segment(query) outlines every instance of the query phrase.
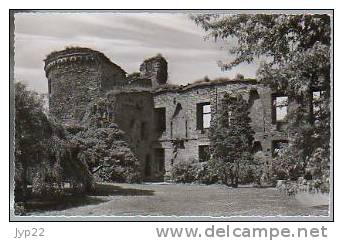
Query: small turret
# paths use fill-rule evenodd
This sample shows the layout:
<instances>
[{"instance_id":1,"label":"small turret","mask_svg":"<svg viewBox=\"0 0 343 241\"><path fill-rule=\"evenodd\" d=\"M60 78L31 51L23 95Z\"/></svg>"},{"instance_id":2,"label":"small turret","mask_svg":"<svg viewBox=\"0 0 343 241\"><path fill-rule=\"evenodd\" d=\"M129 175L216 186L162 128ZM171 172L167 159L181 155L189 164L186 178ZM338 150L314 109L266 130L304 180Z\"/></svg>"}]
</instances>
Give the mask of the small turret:
<instances>
[{"instance_id":1,"label":"small turret","mask_svg":"<svg viewBox=\"0 0 343 241\"><path fill-rule=\"evenodd\" d=\"M144 61L140 66L140 73L141 77L146 79L150 79L153 87L166 84L167 83L168 75L168 64L164 57L160 54L156 56L145 60Z\"/></svg>"}]
</instances>

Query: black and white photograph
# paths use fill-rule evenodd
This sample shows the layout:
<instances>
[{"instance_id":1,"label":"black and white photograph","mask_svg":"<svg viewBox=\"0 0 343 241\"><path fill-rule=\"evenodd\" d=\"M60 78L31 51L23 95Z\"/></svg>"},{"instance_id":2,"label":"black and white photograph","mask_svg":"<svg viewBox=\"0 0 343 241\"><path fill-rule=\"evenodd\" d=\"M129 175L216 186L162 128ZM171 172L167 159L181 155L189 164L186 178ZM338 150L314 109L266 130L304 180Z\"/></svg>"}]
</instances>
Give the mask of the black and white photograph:
<instances>
[{"instance_id":1,"label":"black and white photograph","mask_svg":"<svg viewBox=\"0 0 343 241\"><path fill-rule=\"evenodd\" d=\"M10 12L10 53L12 74L10 80L12 106L10 147L11 185L10 220L96 220L132 220L206 220L333 221L333 10L274 11L254 10L244 11L220 10L86 10L17 10Z\"/></svg>"}]
</instances>

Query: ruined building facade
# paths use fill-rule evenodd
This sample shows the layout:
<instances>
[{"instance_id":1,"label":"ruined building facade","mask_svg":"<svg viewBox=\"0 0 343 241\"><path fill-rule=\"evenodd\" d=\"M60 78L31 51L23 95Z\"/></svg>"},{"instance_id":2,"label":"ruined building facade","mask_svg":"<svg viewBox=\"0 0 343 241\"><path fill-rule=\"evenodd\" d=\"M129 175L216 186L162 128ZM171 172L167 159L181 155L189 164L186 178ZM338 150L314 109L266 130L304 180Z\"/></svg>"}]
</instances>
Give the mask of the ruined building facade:
<instances>
[{"instance_id":1,"label":"ruined building facade","mask_svg":"<svg viewBox=\"0 0 343 241\"><path fill-rule=\"evenodd\" d=\"M171 168L174 164L181 161L198 162L206 162L209 158L209 145L208 130L210 123L218 109L223 95L228 92L240 92L248 102L252 128L255 133L254 152L264 156L265 160L271 160L275 148L281 143L288 140L280 130L284 116L287 112L288 98L274 93L268 87L258 84L255 80L241 78L232 80L222 79L212 81L206 80L183 86L168 85L168 75L167 62L161 55L145 60L140 67L140 73L133 78L117 65L113 63L102 53L86 48L69 48L62 51L51 53L45 60L45 70L49 85L49 100L50 114L68 125L82 124L87 114L87 110L94 108L95 101L100 98L105 99L107 104L102 117L107 121L115 123L120 129L124 131L131 148L141 162L141 171L145 180L159 180L168 179Z\"/></svg>"}]
</instances>

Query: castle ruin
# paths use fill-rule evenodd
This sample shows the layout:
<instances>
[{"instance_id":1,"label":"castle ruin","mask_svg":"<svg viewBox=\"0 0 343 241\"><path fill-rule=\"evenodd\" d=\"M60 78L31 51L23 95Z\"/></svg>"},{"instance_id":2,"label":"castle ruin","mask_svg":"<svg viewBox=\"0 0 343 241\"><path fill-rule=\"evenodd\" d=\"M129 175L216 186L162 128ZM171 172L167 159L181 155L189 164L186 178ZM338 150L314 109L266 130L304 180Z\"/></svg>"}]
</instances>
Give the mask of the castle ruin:
<instances>
[{"instance_id":1,"label":"castle ruin","mask_svg":"<svg viewBox=\"0 0 343 241\"><path fill-rule=\"evenodd\" d=\"M86 48L67 48L67 49L49 54L45 60L45 70L48 81L50 114L67 125L79 125L83 123L89 110L94 108L95 99L104 98L108 103L102 114L104 119L109 122L114 123L125 132L129 143L132 150L141 162L141 172L145 180L165 180L169 178L172 165L180 161L199 162L206 162L209 158L209 147L208 128L220 105L221 99L226 92L240 92L248 102L252 128L254 132L254 152L264 156L267 163L271 160L274 150L279 144L287 141L287 136L281 131L288 104L288 97L273 92L270 88L258 83L256 80L239 77L235 79L217 79L211 81L207 79L183 86L172 85L168 83L168 64L164 57L158 55L144 61L140 67L140 73L129 75L119 66L113 63L102 53Z\"/></svg>"}]
</instances>

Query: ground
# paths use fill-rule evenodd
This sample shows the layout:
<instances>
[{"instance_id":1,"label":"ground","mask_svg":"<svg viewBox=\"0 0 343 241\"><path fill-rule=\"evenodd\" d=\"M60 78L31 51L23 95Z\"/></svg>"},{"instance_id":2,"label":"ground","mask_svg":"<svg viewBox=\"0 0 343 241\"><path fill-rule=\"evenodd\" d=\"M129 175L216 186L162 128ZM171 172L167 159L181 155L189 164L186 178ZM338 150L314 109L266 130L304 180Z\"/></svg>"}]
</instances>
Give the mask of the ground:
<instances>
[{"instance_id":1,"label":"ground","mask_svg":"<svg viewBox=\"0 0 343 241\"><path fill-rule=\"evenodd\" d=\"M235 189L220 185L211 185L207 186L203 185L187 184L164 184L166 183L154 184L98 184L98 191L95 193L82 199L82 202L70 200L63 206L56 206L47 211L32 211L29 215L60 216L98 216L102 215L111 216L122 216L151 215L155 216L160 215L168 216L172 215L183 216L274 216L278 215L287 216L328 216L328 206L323 205L319 206L307 205L293 197L284 195L273 188L264 188L240 187Z\"/></svg>"}]
</instances>

